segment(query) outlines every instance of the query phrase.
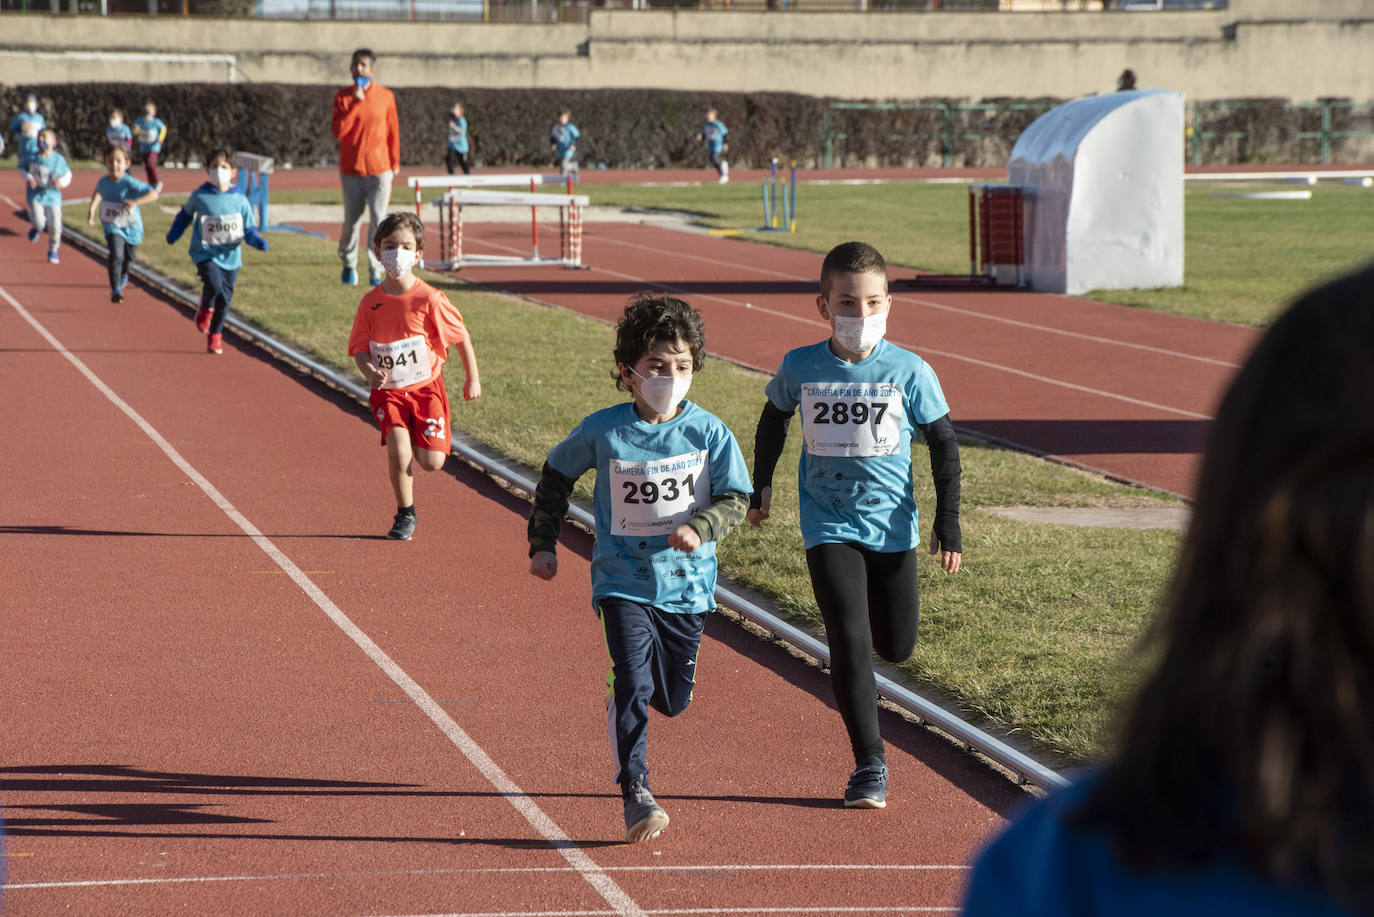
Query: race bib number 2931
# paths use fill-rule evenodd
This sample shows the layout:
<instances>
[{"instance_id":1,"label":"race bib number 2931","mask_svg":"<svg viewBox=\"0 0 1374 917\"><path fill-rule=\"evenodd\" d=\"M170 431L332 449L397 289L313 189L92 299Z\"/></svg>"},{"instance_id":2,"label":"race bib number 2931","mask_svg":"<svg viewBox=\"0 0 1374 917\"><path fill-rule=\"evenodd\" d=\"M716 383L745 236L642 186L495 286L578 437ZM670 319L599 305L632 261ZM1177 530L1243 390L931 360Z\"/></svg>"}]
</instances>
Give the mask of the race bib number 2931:
<instances>
[{"instance_id":1,"label":"race bib number 2931","mask_svg":"<svg viewBox=\"0 0 1374 917\"><path fill-rule=\"evenodd\" d=\"M711 490L708 451L703 450L657 460L633 462L610 459L610 474L612 513L612 534L624 536L667 536L694 514L710 504Z\"/></svg>"},{"instance_id":2,"label":"race bib number 2931","mask_svg":"<svg viewBox=\"0 0 1374 917\"><path fill-rule=\"evenodd\" d=\"M800 401L803 412L803 426L807 451L814 455L859 457L896 454L901 443L902 420L904 416L904 393L901 386L893 383L834 383L812 382L802 384Z\"/></svg>"}]
</instances>

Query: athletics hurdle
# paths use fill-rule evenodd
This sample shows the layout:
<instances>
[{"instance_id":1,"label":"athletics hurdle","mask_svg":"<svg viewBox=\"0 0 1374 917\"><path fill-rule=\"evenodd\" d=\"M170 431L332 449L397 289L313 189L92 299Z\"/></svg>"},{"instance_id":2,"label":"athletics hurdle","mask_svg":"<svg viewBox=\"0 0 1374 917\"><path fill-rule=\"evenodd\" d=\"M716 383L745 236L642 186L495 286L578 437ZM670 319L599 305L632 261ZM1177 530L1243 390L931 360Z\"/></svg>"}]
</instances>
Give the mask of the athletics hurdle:
<instances>
[{"instance_id":1,"label":"athletics hurdle","mask_svg":"<svg viewBox=\"0 0 1374 917\"><path fill-rule=\"evenodd\" d=\"M762 184L764 216L764 224L759 231L796 233L796 160L790 161L790 177L785 184L779 172L779 161L775 156L771 161L771 174Z\"/></svg>"},{"instance_id":2,"label":"athletics hurdle","mask_svg":"<svg viewBox=\"0 0 1374 917\"><path fill-rule=\"evenodd\" d=\"M461 266L461 239L462 229L461 204L454 205L452 195L459 191L487 188L528 187L532 196L541 185L564 185L566 192L562 197L573 197L574 175L526 173L488 173L476 175L411 176L407 185L414 190L416 216L423 222L423 188L445 188L445 193L435 202L439 207L441 241L448 231L457 244L458 258L453 257L454 246L444 242L445 257L437 262L449 270L460 269L446 265L455 264ZM582 208L586 206L587 199L584 195L576 208L571 205L560 206L560 259L540 259L539 250L537 206L553 202L544 200L531 202L531 236L533 251L531 259L516 259L521 264L563 264L569 267L581 267L580 259L582 224ZM573 243L568 240L574 229L571 224L569 212L576 209L576 258L568 254ZM496 202L469 198L463 202L472 205L492 204ZM451 202L448 207L443 206L445 201ZM445 230L446 216L449 229Z\"/></svg>"},{"instance_id":3,"label":"athletics hurdle","mask_svg":"<svg viewBox=\"0 0 1374 917\"><path fill-rule=\"evenodd\" d=\"M255 210L259 231L289 231L314 236L324 237L319 233L307 233L298 226L270 224L268 220L269 178L274 171L274 159L268 156L243 152L236 152L233 157L233 164L237 172L236 183L248 199L251 207Z\"/></svg>"},{"instance_id":4,"label":"athletics hurdle","mask_svg":"<svg viewBox=\"0 0 1374 917\"><path fill-rule=\"evenodd\" d=\"M490 191L457 188L450 191L434 202L439 212L441 259L425 261L426 265L435 265L444 270L460 270L466 265L541 266L560 266L572 269L586 269L581 262L583 212L588 203L588 197L583 195ZM463 252L463 207L468 206L528 206L533 210L540 206L557 206L560 212L560 252L557 258L542 258L538 252L537 216L532 222L532 253L530 257L495 255L470 255Z\"/></svg>"}]
</instances>

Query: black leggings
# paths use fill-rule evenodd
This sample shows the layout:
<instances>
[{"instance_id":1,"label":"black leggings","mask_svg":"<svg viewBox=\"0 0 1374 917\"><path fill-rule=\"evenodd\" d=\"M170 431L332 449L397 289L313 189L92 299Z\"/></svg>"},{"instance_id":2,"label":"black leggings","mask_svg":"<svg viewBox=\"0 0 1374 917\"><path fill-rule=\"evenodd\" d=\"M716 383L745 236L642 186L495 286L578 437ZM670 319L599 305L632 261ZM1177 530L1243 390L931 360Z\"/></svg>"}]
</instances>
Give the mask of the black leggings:
<instances>
[{"instance_id":1,"label":"black leggings","mask_svg":"<svg viewBox=\"0 0 1374 917\"><path fill-rule=\"evenodd\" d=\"M835 699L850 738L856 763L883 756L883 745L878 726L875 678L872 655L874 651L889 662L903 662L913 653L917 637L919 605L915 549L894 553L877 552L853 543L825 543L806 551L813 591L825 625L831 657L831 678Z\"/></svg>"},{"instance_id":2,"label":"black leggings","mask_svg":"<svg viewBox=\"0 0 1374 917\"><path fill-rule=\"evenodd\" d=\"M113 292L121 292L126 282L131 268L134 262L137 246L129 243L120 235L112 233L106 235L108 249L107 270L110 287Z\"/></svg>"}]
</instances>

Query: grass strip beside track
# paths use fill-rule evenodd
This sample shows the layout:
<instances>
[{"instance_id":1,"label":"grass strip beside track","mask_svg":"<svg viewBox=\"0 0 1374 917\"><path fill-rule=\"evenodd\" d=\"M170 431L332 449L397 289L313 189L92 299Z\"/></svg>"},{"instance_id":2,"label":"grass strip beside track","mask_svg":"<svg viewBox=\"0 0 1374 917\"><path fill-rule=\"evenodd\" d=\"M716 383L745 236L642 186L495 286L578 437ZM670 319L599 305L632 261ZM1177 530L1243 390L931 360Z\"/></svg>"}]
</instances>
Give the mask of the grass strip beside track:
<instances>
[{"instance_id":1,"label":"grass strip beside track","mask_svg":"<svg viewBox=\"0 0 1374 917\"><path fill-rule=\"evenodd\" d=\"M915 656L900 668L919 690L942 698L995 733L1020 735L1064 762L1098 755L1114 702L1138 671L1130 653L1155 607L1177 547L1173 532L1077 528L1012 521L981 508L1017 503L1044 506L1159 506L1174 501L1011 451L964 440L965 569L949 578L924 557L921 564L922 629ZM622 397L611 383L613 334L611 326L558 309L482 291L440 274L426 278L451 294L472 329L482 371L484 397L475 404L453 403L453 425L533 470L579 418ZM237 313L342 369L355 372L345 351L348 331L363 288L339 285L335 241L273 232L266 255L247 248L234 305ZM794 498L760 531L742 527L719 546L722 569L733 581L767 595L792 622L821 633L802 553ZM765 376L713 359L694 382L692 396L734 429L749 462ZM182 242L168 247L163 241L176 202L169 198L142 209L148 234L138 258L197 293L200 285ZM360 480L374 479L377 528L383 530L391 512L380 447L375 468L359 468ZM779 468L776 492L793 495L800 437L794 434ZM934 512L924 447L917 449L918 501L927 520ZM453 359L446 368L450 392L461 392L461 369ZM73 212L69 228L96 236ZM591 475L579 482L579 497L590 498Z\"/></svg>"}]
</instances>

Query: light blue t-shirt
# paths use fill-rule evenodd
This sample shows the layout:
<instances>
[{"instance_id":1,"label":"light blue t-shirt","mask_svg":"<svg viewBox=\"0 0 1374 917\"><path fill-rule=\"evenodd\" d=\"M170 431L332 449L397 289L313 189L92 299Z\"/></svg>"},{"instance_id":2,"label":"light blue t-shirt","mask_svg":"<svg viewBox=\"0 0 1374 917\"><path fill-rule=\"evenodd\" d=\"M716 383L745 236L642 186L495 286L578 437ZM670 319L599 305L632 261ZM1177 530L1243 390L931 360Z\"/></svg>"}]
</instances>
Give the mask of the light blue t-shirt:
<instances>
[{"instance_id":1,"label":"light blue t-shirt","mask_svg":"<svg viewBox=\"0 0 1374 917\"><path fill-rule=\"evenodd\" d=\"M592 563L592 605L607 597L624 597L672 613L703 613L715 607L714 593L717 570L715 541L706 541L690 555L667 546L667 537L691 515L711 505L712 494L752 493L749 475L735 437L717 417L686 400L677 418L653 425L640 419L629 401L588 415L548 456L549 466L573 479L595 468L594 499L596 534Z\"/></svg>"},{"instance_id":2,"label":"light blue t-shirt","mask_svg":"<svg viewBox=\"0 0 1374 917\"><path fill-rule=\"evenodd\" d=\"M183 206L181 211L191 218L192 232L189 253L194 263L212 261L224 270L238 270L242 264L241 248L247 229L256 227L252 208L247 198L234 187L222 193L207 182L194 192Z\"/></svg>"},{"instance_id":3,"label":"light blue t-shirt","mask_svg":"<svg viewBox=\"0 0 1374 917\"><path fill-rule=\"evenodd\" d=\"M765 391L772 404L788 414L800 408L804 442L799 467L799 505L804 546L808 549L822 543L857 543L879 552L909 551L920 543L912 474L911 447L917 424L931 423L950 412L934 371L920 357L883 339L862 362L850 363L834 355L827 341L789 351Z\"/></svg>"},{"instance_id":4,"label":"light blue t-shirt","mask_svg":"<svg viewBox=\"0 0 1374 917\"><path fill-rule=\"evenodd\" d=\"M467 122L464 116L456 119L450 118L448 125L448 146L455 151L464 154L468 152Z\"/></svg>"},{"instance_id":5,"label":"light blue t-shirt","mask_svg":"<svg viewBox=\"0 0 1374 917\"><path fill-rule=\"evenodd\" d=\"M99 179L95 190L102 200L99 215L104 233L108 235L118 235L131 245L138 245L142 243L144 232L140 209L136 206L126 211L122 206L122 202L139 198L153 190L150 186L126 173L117 181L106 175Z\"/></svg>"},{"instance_id":6,"label":"light blue t-shirt","mask_svg":"<svg viewBox=\"0 0 1374 917\"><path fill-rule=\"evenodd\" d=\"M70 169L64 157L56 151L50 151L44 155L39 155L35 150L34 154L26 160L21 159L21 168L37 179L38 187L26 187L26 198L28 202L48 206L61 206L61 189L51 185L57 179L70 173Z\"/></svg>"},{"instance_id":7,"label":"light blue t-shirt","mask_svg":"<svg viewBox=\"0 0 1374 917\"><path fill-rule=\"evenodd\" d=\"M1007 829L980 854L974 864L963 907L963 917L1095 917L1100 914L1115 917L1219 917L1224 914L1251 917L1337 917L1345 912L1308 890L1274 886L1248 872L1236 858L1222 859L1187 872L1143 873L1120 863L1108 838L1099 832L1070 827L1067 816L1080 806L1098 777L1093 776L1024 807Z\"/></svg>"},{"instance_id":8,"label":"light blue t-shirt","mask_svg":"<svg viewBox=\"0 0 1374 917\"><path fill-rule=\"evenodd\" d=\"M562 159L566 158L580 136L580 132L576 125L555 123L551 130L550 137L551 141L555 146L555 151L557 158Z\"/></svg>"},{"instance_id":9,"label":"light blue t-shirt","mask_svg":"<svg viewBox=\"0 0 1374 917\"><path fill-rule=\"evenodd\" d=\"M132 125L138 141L139 154L162 151L160 139L167 126L162 120L156 117L149 118L144 116L135 120Z\"/></svg>"},{"instance_id":10,"label":"light blue t-shirt","mask_svg":"<svg viewBox=\"0 0 1374 917\"><path fill-rule=\"evenodd\" d=\"M132 144L132 135L128 126L122 122L118 126L106 125L105 132L106 145L121 147L128 150Z\"/></svg>"},{"instance_id":11,"label":"light blue t-shirt","mask_svg":"<svg viewBox=\"0 0 1374 917\"><path fill-rule=\"evenodd\" d=\"M37 155L37 138L39 133L46 125L44 116L39 113L30 113L25 111L16 115L9 127L10 132L18 135L18 161L20 166L29 159Z\"/></svg>"},{"instance_id":12,"label":"light blue t-shirt","mask_svg":"<svg viewBox=\"0 0 1374 917\"><path fill-rule=\"evenodd\" d=\"M705 121L702 125L700 132L709 152L718 153L722 151L725 137L728 133L728 128L718 119L713 121Z\"/></svg>"}]
</instances>

